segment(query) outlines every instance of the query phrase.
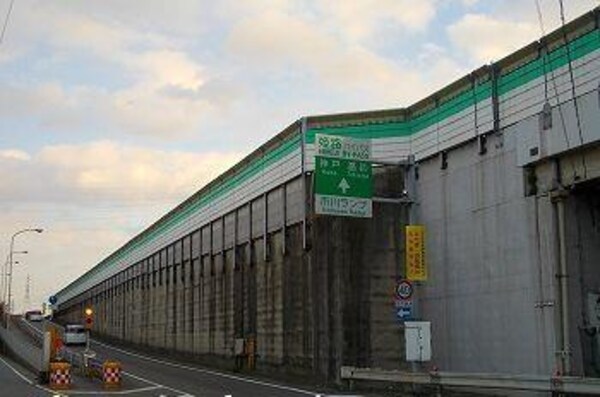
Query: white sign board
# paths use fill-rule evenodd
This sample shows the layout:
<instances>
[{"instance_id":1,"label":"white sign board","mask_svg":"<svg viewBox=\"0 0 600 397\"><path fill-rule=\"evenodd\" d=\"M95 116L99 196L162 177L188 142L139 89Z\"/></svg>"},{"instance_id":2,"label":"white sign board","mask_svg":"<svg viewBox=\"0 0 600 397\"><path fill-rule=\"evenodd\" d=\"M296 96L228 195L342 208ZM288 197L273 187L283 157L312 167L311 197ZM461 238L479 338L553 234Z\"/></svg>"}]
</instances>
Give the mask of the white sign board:
<instances>
[{"instance_id":1,"label":"white sign board","mask_svg":"<svg viewBox=\"0 0 600 397\"><path fill-rule=\"evenodd\" d=\"M406 361L411 362L416 362L431 361L431 323L427 321L404 321L405 331L406 355Z\"/></svg>"},{"instance_id":2,"label":"white sign board","mask_svg":"<svg viewBox=\"0 0 600 397\"><path fill-rule=\"evenodd\" d=\"M351 160L371 161L371 143L370 139L356 139L348 137L322 134L316 134L315 138L316 150L316 155L320 156L346 159Z\"/></svg>"},{"instance_id":3,"label":"white sign board","mask_svg":"<svg viewBox=\"0 0 600 397\"><path fill-rule=\"evenodd\" d=\"M315 198L315 210L317 214L323 214L355 217L368 218L372 218L372 200L370 199L354 197L343 197L319 194Z\"/></svg>"}]
</instances>

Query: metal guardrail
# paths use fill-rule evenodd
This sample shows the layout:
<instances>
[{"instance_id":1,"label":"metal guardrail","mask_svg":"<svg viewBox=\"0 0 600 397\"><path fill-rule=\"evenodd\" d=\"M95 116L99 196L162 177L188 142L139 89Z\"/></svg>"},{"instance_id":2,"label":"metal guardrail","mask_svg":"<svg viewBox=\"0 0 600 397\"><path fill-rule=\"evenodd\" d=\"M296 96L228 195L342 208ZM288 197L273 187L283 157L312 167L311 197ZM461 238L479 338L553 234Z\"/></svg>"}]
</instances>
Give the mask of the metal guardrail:
<instances>
[{"instance_id":1,"label":"metal guardrail","mask_svg":"<svg viewBox=\"0 0 600 397\"><path fill-rule=\"evenodd\" d=\"M43 343L43 332L39 330L32 325L26 320L21 318L13 322L15 325L17 327L30 338L37 347L41 347Z\"/></svg>"},{"instance_id":2,"label":"metal guardrail","mask_svg":"<svg viewBox=\"0 0 600 397\"><path fill-rule=\"evenodd\" d=\"M58 352L61 359L70 363L73 370L87 377L102 379L104 362L94 356L86 356L86 353L96 354L92 352L80 351L75 351L63 346Z\"/></svg>"},{"instance_id":3,"label":"metal guardrail","mask_svg":"<svg viewBox=\"0 0 600 397\"><path fill-rule=\"evenodd\" d=\"M492 374L480 373L430 372L407 372L395 370L388 370L369 368L341 367L341 379L351 381L377 381L407 384L436 386L440 388L447 387L459 387L479 389L493 389L572 393L600 395L600 378L592 378L551 376Z\"/></svg>"},{"instance_id":4,"label":"metal guardrail","mask_svg":"<svg viewBox=\"0 0 600 397\"><path fill-rule=\"evenodd\" d=\"M73 351L64 347L58 350L58 355L61 359L70 363L73 368L78 369L82 369L84 365L84 360L82 354L78 352Z\"/></svg>"},{"instance_id":5,"label":"metal guardrail","mask_svg":"<svg viewBox=\"0 0 600 397\"><path fill-rule=\"evenodd\" d=\"M95 357L95 353L88 351L77 351L70 349L63 345L57 352L60 359L69 363L73 371L92 378L97 378L102 380L104 362ZM44 332L37 328L24 319L15 317L10 319L16 329L17 329L31 342L30 349L35 349L43 346ZM59 326L61 334L63 331L62 327ZM37 360L32 361L34 364Z\"/></svg>"}]
</instances>

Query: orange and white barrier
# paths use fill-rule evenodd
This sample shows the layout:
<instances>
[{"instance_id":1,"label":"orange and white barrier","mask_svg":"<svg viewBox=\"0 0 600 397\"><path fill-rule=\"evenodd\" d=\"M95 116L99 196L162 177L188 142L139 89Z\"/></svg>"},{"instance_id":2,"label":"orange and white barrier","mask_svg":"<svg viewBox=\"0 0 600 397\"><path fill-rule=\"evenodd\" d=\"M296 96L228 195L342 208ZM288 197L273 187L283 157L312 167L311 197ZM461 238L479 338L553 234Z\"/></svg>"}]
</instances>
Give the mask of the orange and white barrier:
<instances>
[{"instance_id":1,"label":"orange and white barrier","mask_svg":"<svg viewBox=\"0 0 600 397\"><path fill-rule=\"evenodd\" d=\"M71 365L66 362L50 362L49 371L49 384L50 388L58 390L70 389L71 385Z\"/></svg>"},{"instance_id":2,"label":"orange and white barrier","mask_svg":"<svg viewBox=\"0 0 600 397\"><path fill-rule=\"evenodd\" d=\"M103 365L103 377L102 377L105 388L119 388L121 385L121 366L119 362L106 360Z\"/></svg>"}]
</instances>

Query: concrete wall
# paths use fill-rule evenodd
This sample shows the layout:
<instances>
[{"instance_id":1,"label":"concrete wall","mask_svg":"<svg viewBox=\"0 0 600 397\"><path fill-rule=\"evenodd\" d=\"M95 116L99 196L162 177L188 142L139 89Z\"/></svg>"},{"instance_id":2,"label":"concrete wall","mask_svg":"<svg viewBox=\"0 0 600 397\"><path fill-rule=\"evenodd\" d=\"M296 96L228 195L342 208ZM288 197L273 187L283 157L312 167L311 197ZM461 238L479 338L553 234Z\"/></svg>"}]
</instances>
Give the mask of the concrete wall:
<instances>
[{"instance_id":1,"label":"concrete wall","mask_svg":"<svg viewBox=\"0 0 600 397\"><path fill-rule=\"evenodd\" d=\"M567 223L566 228L568 260L568 275L570 318L570 329L573 357L573 367L574 373L589 376L600 377L600 305L598 301L600 297L600 180L590 184L576 187L566 201L566 213Z\"/></svg>"},{"instance_id":2,"label":"concrete wall","mask_svg":"<svg viewBox=\"0 0 600 397\"><path fill-rule=\"evenodd\" d=\"M58 315L62 322L81 322L84 306L93 305L96 313L93 332L103 336L155 350L184 355L233 367L235 338L256 338L259 371L277 369L293 374L316 376L324 380L337 379L341 364L395 368L399 365L402 355L402 334L392 308L392 293L396 278L401 272L402 229L405 212L399 204L375 204L373 219L350 219L310 216L308 222L307 249L303 248L303 223L293 223L285 227L273 220L283 219L283 213L263 208L264 201L252 207L252 214L237 213L237 222L224 219L212 224L210 234L204 228L169 244L167 248L153 254L69 303L62 305ZM376 171L376 191L387 196L397 195L402 189L402 174L397 168ZM270 207L282 208L275 200ZM246 240L235 237L246 232ZM228 225L237 224L231 234ZM241 219L251 228L243 229ZM264 214L271 215L265 224Z\"/></svg>"},{"instance_id":3,"label":"concrete wall","mask_svg":"<svg viewBox=\"0 0 600 397\"><path fill-rule=\"evenodd\" d=\"M442 370L457 371L549 374L559 368L561 301L559 291L559 239L557 221L557 197L564 197L565 203L569 329L568 354L571 359L571 372L576 375L598 376L600 372L600 321L591 325L587 305L588 295L600 292L600 251L599 212L600 148L587 147L524 168L519 166L518 153L522 149L519 134L542 133L537 114L487 136L486 152L480 155L480 142L473 141L447 152L447 168L442 167L441 155L433 157L419 163L417 220L427 226L427 259L431 277L419 287L421 317L432 322L434 362ZM598 117L599 111L588 107L582 115L588 119ZM572 120L566 127L571 130L577 128ZM590 99L588 94L580 103Z\"/></svg>"},{"instance_id":4,"label":"concrete wall","mask_svg":"<svg viewBox=\"0 0 600 397\"><path fill-rule=\"evenodd\" d=\"M549 197L525 196L524 170L516 165L516 133L519 128L517 124L487 138L487 154L480 155L477 141L448 152L448 169L442 169L440 158L436 157L421 163L419 167L418 192L419 199L418 218L427 228L427 259L431 278L419 288L421 316L432 322L434 362L441 370L485 372L530 373L549 373L553 367L554 309L535 307L538 302L553 298L553 233Z\"/></svg>"}]
</instances>

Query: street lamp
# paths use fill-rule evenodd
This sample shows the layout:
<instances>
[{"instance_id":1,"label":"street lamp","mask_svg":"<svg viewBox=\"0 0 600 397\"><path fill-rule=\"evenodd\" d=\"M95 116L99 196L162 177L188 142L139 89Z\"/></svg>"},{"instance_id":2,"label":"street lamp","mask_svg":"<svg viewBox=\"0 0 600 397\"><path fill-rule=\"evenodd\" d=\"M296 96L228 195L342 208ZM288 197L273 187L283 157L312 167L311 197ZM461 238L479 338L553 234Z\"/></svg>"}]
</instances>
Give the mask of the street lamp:
<instances>
[{"instance_id":1,"label":"street lamp","mask_svg":"<svg viewBox=\"0 0 600 397\"><path fill-rule=\"evenodd\" d=\"M11 239L9 255L9 262L8 287L8 300L7 298L8 303L7 314L12 311L11 303L12 295L12 284L13 262L13 258L14 250L13 252L15 238L19 235L25 233L29 232L42 233L44 229L38 228L29 228L23 229L18 231L12 235ZM9 327L9 322L7 317L7 330Z\"/></svg>"},{"instance_id":2,"label":"street lamp","mask_svg":"<svg viewBox=\"0 0 600 397\"><path fill-rule=\"evenodd\" d=\"M8 269L7 271L9 260L9 254L7 254L6 259L3 265L1 277L1 289L0 287L1 294L0 299L4 302L6 302L7 294L7 283ZM28 251L15 251L14 250L13 255L18 254L28 254Z\"/></svg>"},{"instance_id":3,"label":"street lamp","mask_svg":"<svg viewBox=\"0 0 600 397\"><path fill-rule=\"evenodd\" d=\"M8 305L9 308L13 308L13 304L12 300L13 299L9 300ZM21 262L17 260L15 260L14 262L13 260L13 265L17 265L21 264Z\"/></svg>"}]
</instances>

